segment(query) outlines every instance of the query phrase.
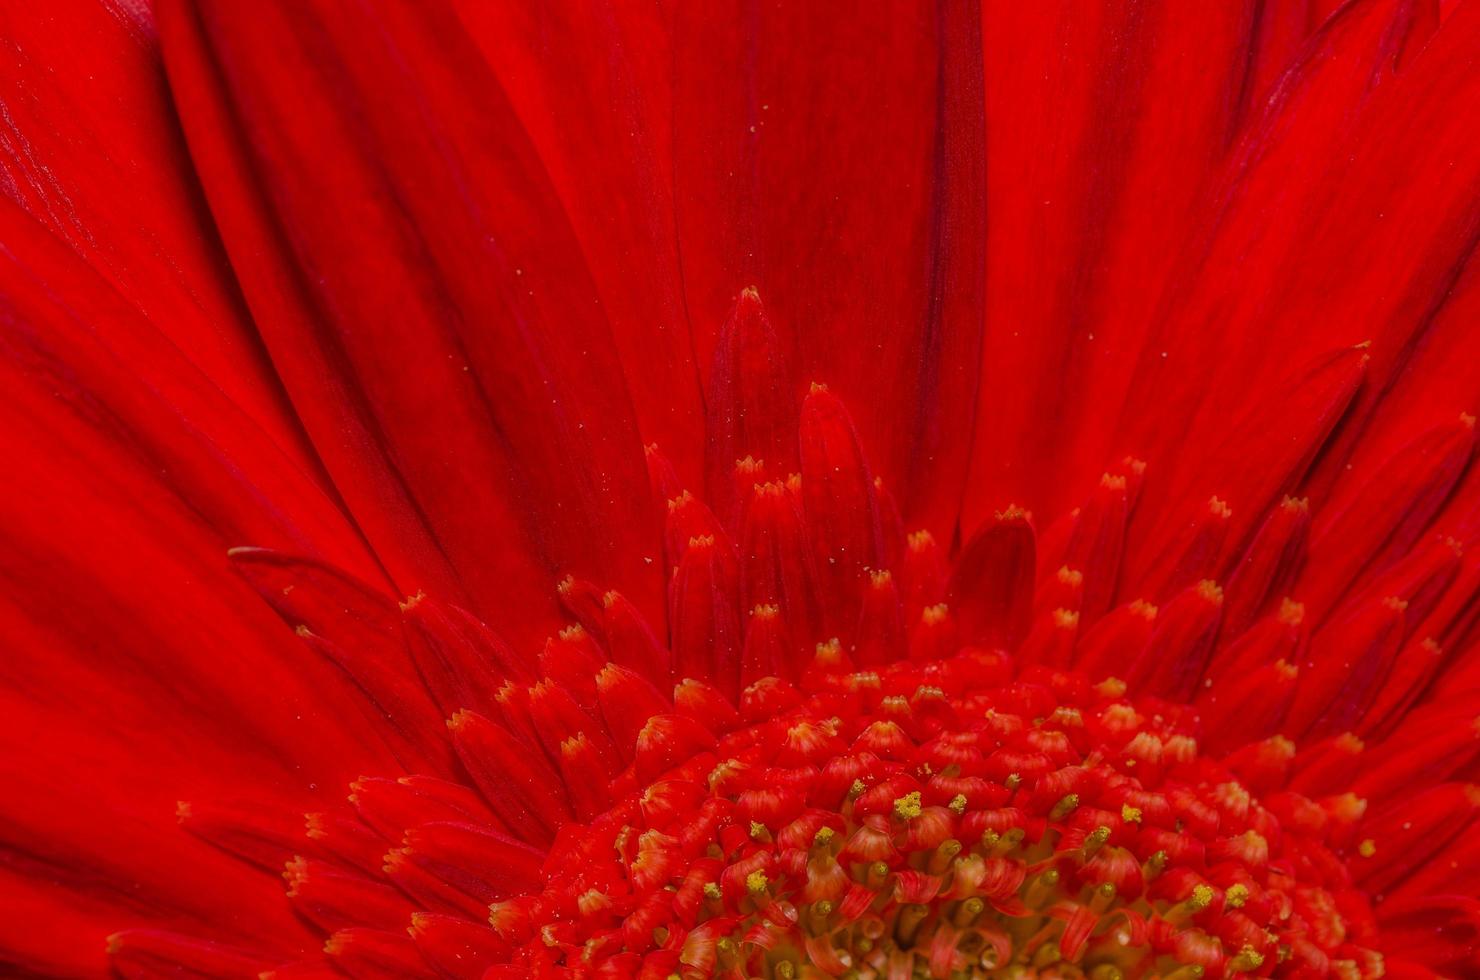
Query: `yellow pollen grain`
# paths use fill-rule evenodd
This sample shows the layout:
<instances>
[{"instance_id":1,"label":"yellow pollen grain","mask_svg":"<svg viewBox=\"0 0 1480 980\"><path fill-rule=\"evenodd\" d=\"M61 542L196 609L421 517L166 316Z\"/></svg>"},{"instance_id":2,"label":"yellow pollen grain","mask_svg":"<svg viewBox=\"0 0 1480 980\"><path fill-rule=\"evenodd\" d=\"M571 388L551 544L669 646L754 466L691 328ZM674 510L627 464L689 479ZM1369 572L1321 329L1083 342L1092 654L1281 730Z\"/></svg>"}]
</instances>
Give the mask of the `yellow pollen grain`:
<instances>
[{"instance_id":1,"label":"yellow pollen grain","mask_svg":"<svg viewBox=\"0 0 1480 980\"><path fill-rule=\"evenodd\" d=\"M1102 475L1100 482L1102 488L1112 491L1124 492L1127 487L1127 481L1124 476L1116 475L1107 472Z\"/></svg>"},{"instance_id":2,"label":"yellow pollen grain","mask_svg":"<svg viewBox=\"0 0 1480 980\"><path fill-rule=\"evenodd\" d=\"M703 893L707 898L717 900L723 896L720 888L716 882L708 882L703 887Z\"/></svg>"},{"instance_id":3,"label":"yellow pollen grain","mask_svg":"<svg viewBox=\"0 0 1480 980\"><path fill-rule=\"evenodd\" d=\"M1358 846L1357 850L1360 855L1365 858L1372 858L1375 854L1377 849L1374 839L1368 838L1362 841Z\"/></svg>"},{"instance_id":4,"label":"yellow pollen grain","mask_svg":"<svg viewBox=\"0 0 1480 980\"><path fill-rule=\"evenodd\" d=\"M893 808L896 816L902 819L912 819L920 816L923 811L921 791L913 791L893 801Z\"/></svg>"},{"instance_id":5,"label":"yellow pollen grain","mask_svg":"<svg viewBox=\"0 0 1480 980\"><path fill-rule=\"evenodd\" d=\"M1121 816L1123 820L1127 822L1140 823L1142 819L1142 811L1138 808L1126 804L1122 806Z\"/></svg>"},{"instance_id":6,"label":"yellow pollen grain","mask_svg":"<svg viewBox=\"0 0 1480 980\"><path fill-rule=\"evenodd\" d=\"M768 835L769 831L763 823L756 821L751 821L749 825L749 834L751 838L758 839L764 836Z\"/></svg>"},{"instance_id":7,"label":"yellow pollen grain","mask_svg":"<svg viewBox=\"0 0 1480 980\"><path fill-rule=\"evenodd\" d=\"M1263 965L1265 957L1261 954L1251 945L1244 945L1240 951L1230 962L1230 967L1237 971L1244 972L1256 970Z\"/></svg>"},{"instance_id":8,"label":"yellow pollen grain","mask_svg":"<svg viewBox=\"0 0 1480 980\"><path fill-rule=\"evenodd\" d=\"M925 608L922 612L922 622L926 625L937 625L945 620L949 612L948 604L940 603Z\"/></svg>"},{"instance_id":9,"label":"yellow pollen grain","mask_svg":"<svg viewBox=\"0 0 1480 980\"><path fill-rule=\"evenodd\" d=\"M1079 621L1079 612L1061 608L1053 610L1052 617L1055 628L1070 630L1076 629Z\"/></svg>"},{"instance_id":10,"label":"yellow pollen grain","mask_svg":"<svg viewBox=\"0 0 1480 980\"><path fill-rule=\"evenodd\" d=\"M1309 508L1309 497L1296 497L1288 495L1282 498L1279 506L1286 511L1297 512L1308 512Z\"/></svg>"},{"instance_id":11,"label":"yellow pollen grain","mask_svg":"<svg viewBox=\"0 0 1480 980\"><path fill-rule=\"evenodd\" d=\"M1212 902L1214 895L1213 889L1209 886L1204 884L1195 887L1190 901L1193 906L1198 909L1203 909L1208 907Z\"/></svg>"},{"instance_id":12,"label":"yellow pollen grain","mask_svg":"<svg viewBox=\"0 0 1480 980\"><path fill-rule=\"evenodd\" d=\"M967 799L964 794L958 794L948 803L948 808L959 815L964 813L967 805Z\"/></svg>"},{"instance_id":13,"label":"yellow pollen grain","mask_svg":"<svg viewBox=\"0 0 1480 980\"><path fill-rule=\"evenodd\" d=\"M892 583L892 573L886 569L881 570L870 570L869 574L872 586L876 588L884 588L888 586Z\"/></svg>"},{"instance_id":14,"label":"yellow pollen grain","mask_svg":"<svg viewBox=\"0 0 1480 980\"><path fill-rule=\"evenodd\" d=\"M1204 579L1197 584L1197 593L1212 605L1221 606L1224 597L1223 590L1217 583L1210 579Z\"/></svg>"},{"instance_id":15,"label":"yellow pollen grain","mask_svg":"<svg viewBox=\"0 0 1480 980\"><path fill-rule=\"evenodd\" d=\"M1305 613L1304 604L1293 600L1287 597L1282 599L1277 618L1281 624L1292 627L1298 626L1302 623Z\"/></svg>"},{"instance_id":16,"label":"yellow pollen grain","mask_svg":"<svg viewBox=\"0 0 1480 980\"><path fill-rule=\"evenodd\" d=\"M1060 567L1056 574L1057 581L1061 584L1072 588L1076 588L1082 585L1083 579L1083 572L1065 565Z\"/></svg>"},{"instance_id":17,"label":"yellow pollen grain","mask_svg":"<svg viewBox=\"0 0 1480 980\"><path fill-rule=\"evenodd\" d=\"M1228 504L1216 496L1214 496L1209 499L1208 509L1211 516L1225 520L1231 517L1232 511Z\"/></svg>"},{"instance_id":18,"label":"yellow pollen grain","mask_svg":"<svg viewBox=\"0 0 1480 980\"><path fill-rule=\"evenodd\" d=\"M746 886L748 890L753 893L758 893L763 891L769 886L770 882L766 874L762 871L757 870L750 873L746 878Z\"/></svg>"},{"instance_id":19,"label":"yellow pollen grain","mask_svg":"<svg viewBox=\"0 0 1480 980\"><path fill-rule=\"evenodd\" d=\"M907 534L907 544L909 549L916 552L923 551L935 544L933 536L928 530L919 530Z\"/></svg>"},{"instance_id":20,"label":"yellow pollen grain","mask_svg":"<svg viewBox=\"0 0 1480 980\"><path fill-rule=\"evenodd\" d=\"M1031 512L1015 504L1010 503L1001 510L995 512L995 518L999 521L1014 521L1019 520L1026 521L1030 521L1032 516Z\"/></svg>"},{"instance_id":21,"label":"yellow pollen grain","mask_svg":"<svg viewBox=\"0 0 1480 980\"><path fill-rule=\"evenodd\" d=\"M1281 659L1276 661L1273 668L1281 680L1292 681L1298 677L1299 671L1298 667L1291 664L1287 661Z\"/></svg>"},{"instance_id":22,"label":"yellow pollen grain","mask_svg":"<svg viewBox=\"0 0 1480 980\"><path fill-rule=\"evenodd\" d=\"M1129 611L1142 618L1148 621L1154 621L1159 613L1158 607L1151 602L1141 599L1133 600L1129 605Z\"/></svg>"},{"instance_id":23,"label":"yellow pollen grain","mask_svg":"<svg viewBox=\"0 0 1480 980\"><path fill-rule=\"evenodd\" d=\"M866 787L861 779L855 779L851 785L849 791L849 796L853 798L860 796L866 791Z\"/></svg>"},{"instance_id":24,"label":"yellow pollen grain","mask_svg":"<svg viewBox=\"0 0 1480 980\"><path fill-rule=\"evenodd\" d=\"M836 833L831 827L823 826L815 833L813 841L814 845L819 846L828 846L836 835Z\"/></svg>"},{"instance_id":25,"label":"yellow pollen grain","mask_svg":"<svg viewBox=\"0 0 1480 980\"><path fill-rule=\"evenodd\" d=\"M407 612L413 609L422 601L426 598L424 591L420 590L414 594L399 602L399 606L402 612ZM562 592L568 591L573 582L568 576L560 585Z\"/></svg>"},{"instance_id":26,"label":"yellow pollen grain","mask_svg":"<svg viewBox=\"0 0 1480 980\"><path fill-rule=\"evenodd\" d=\"M1240 908L1246 903L1250 894L1249 889L1241 883L1236 883L1229 888L1225 895L1225 902L1227 906L1235 909Z\"/></svg>"},{"instance_id":27,"label":"yellow pollen grain","mask_svg":"<svg viewBox=\"0 0 1480 980\"><path fill-rule=\"evenodd\" d=\"M306 836L313 840L323 840L327 835L324 828L325 815L321 813L311 813L304 813L305 831Z\"/></svg>"},{"instance_id":28,"label":"yellow pollen grain","mask_svg":"<svg viewBox=\"0 0 1480 980\"><path fill-rule=\"evenodd\" d=\"M1070 793L1061 798L1050 811L1048 817L1050 821L1059 821L1064 819L1080 806L1080 796L1076 793Z\"/></svg>"},{"instance_id":29,"label":"yellow pollen grain","mask_svg":"<svg viewBox=\"0 0 1480 980\"><path fill-rule=\"evenodd\" d=\"M825 393L829 391L827 383L813 381L810 385L809 392L813 394Z\"/></svg>"}]
</instances>

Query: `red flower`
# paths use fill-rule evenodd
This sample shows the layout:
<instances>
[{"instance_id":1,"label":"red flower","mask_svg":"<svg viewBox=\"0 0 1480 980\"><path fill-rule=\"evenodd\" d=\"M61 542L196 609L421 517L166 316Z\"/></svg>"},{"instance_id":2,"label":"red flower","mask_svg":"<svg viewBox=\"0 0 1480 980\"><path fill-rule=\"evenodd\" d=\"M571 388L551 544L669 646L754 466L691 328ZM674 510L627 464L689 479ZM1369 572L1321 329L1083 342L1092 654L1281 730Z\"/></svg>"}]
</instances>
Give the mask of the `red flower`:
<instances>
[{"instance_id":1,"label":"red flower","mask_svg":"<svg viewBox=\"0 0 1480 980\"><path fill-rule=\"evenodd\" d=\"M355 977L700 976L1408 977L1480 975L1480 737L1480 478L1472 472L1480 271L1469 262L1480 231L1480 5L1409 1L1181 3L583 4L228 2L130 4L62 0L0 8L0 312L4 793L0 797L0 965L46 975Z\"/></svg>"}]
</instances>

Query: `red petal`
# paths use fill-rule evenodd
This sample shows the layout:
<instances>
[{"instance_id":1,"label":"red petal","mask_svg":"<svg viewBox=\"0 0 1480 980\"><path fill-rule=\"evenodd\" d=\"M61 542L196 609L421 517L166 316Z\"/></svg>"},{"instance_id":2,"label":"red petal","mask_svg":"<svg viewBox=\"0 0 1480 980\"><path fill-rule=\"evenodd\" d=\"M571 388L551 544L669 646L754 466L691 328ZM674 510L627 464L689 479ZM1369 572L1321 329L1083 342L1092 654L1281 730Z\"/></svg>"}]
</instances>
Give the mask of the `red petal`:
<instances>
[{"instance_id":1,"label":"red petal","mask_svg":"<svg viewBox=\"0 0 1480 980\"><path fill-rule=\"evenodd\" d=\"M958 436L974 399L981 325L983 168L979 25L971 4L893 2L854 10L845 18L823 5L751 5L736 1L718 7L677 5L673 19L673 163L685 293L701 366L706 369L719 327L743 287L757 285L801 380L830 383L856 411L860 431L908 518L948 536L955 518L968 444Z\"/></svg>"},{"instance_id":2,"label":"red petal","mask_svg":"<svg viewBox=\"0 0 1480 980\"><path fill-rule=\"evenodd\" d=\"M1249 107L1251 63L1265 40L1254 18L1261 4L1243 2L1194 7L1174 2L1143 4L1039 4L989 0L982 11L987 103L987 324L968 523L1011 501L1040 513L1058 514L1110 459L1110 435L1132 380L1130 371L1168 284L1176 282L1188 228ZM1169 406L1157 390L1153 397L1160 412Z\"/></svg>"},{"instance_id":3,"label":"red petal","mask_svg":"<svg viewBox=\"0 0 1480 980\"><path fill-rule=\"evenodd\" d=\"M619 586L641 605L656 609L657 574L643 499L647 484L641 447L617 352L579 249L546 173L481 54L446 11L385 3L375 16L348 18L296 3L246 10L226 3L192 11L170 2L160 12L167 61L194 155L232 258L290 395L344 497L405 592L425 587L511 629L516 643L548 631L556 581L569 572Z\"/></svg>"},{"instance_id":4,"label":"red petal","mask_svg":"<svg viewBox=\"0 0 1480 980\"><path fill-rule=\"evenodd\" d=\"M1027 633L1032 611L1036 564L1035 537L1029 514L1016 510L1002 511L975 532L964 546L955 564L947 590L947 602L954 611L965 641L1012 649Z\"/></svg>"},{"instance_id":5,"label":"red petal","mask_svg":"<svg viewBox=\"0 0 1480 980\"><path fill-rule=\"evenodd\" d=\"M7 39L11 54L0 66L6 152L0 154L0 191L24 208L106 280L124 302L149 320L187 359L284 446L300 452L303 441L238 291L199 189L169 97L150 12L146 4L109 4L86 0L58 0L54 4L10 6L0 12L0 35Z\"/></svg>"}]
</instances>

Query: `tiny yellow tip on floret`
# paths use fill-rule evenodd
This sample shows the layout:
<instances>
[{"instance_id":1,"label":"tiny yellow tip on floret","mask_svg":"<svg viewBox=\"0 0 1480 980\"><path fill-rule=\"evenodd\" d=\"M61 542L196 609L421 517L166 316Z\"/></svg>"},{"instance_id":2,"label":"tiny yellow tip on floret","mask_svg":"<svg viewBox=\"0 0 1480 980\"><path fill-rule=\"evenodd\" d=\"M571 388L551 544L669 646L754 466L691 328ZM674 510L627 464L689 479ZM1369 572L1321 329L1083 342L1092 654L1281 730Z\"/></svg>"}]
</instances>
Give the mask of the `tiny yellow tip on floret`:
<instances>
[{"instance_id":1,"label":"tiny yellow tip on floret","mask_svg":"<svg viewBox=\"0 0 1480 980\"><path fill-rule=\"evenodd\" d=\"M770 882L768 876L762 871L758 870L750 873L746 878L746 887L750 892L755 893L763 891L769 886Z\"/></svg>"},{"instance_id":2,"label":"tiny yellow tip on floret","mask_svg":"<svg viewBox=\"0 0 1480 980\"><path fill-rule=\"evenodd\" d=\"M1193 907L1200 910L1208 907L1211 903L1214 896L1214 892L1211 886L1204 884L1196 886L1193 890L1193 894L1189 900Z\"/></svg>"},{"instance_id":3,"label":"tiny yellow tip on floret","mask_svg":"<svg viewBox=\"0 0 1480 980\"><path fill-rule=\"evenodd\" d=\"M1142 812L1139 808L1133 807L1127 804L1122 806L1121 816L1127 822L1139 823L1142 819Z\"/></svg>"},{"instance_id":4,"label":"tiny yellow tip on floret","mask_svg":"<svg viewBox=\"0 0 1480 980\"><path fill-rule=\"evenodd\" d=\"M1374 856L1377 850L1374 839L1368 838L1360 842L1357 849L1359 854L1365 858L1370 858Z\"/></svg>"},{"instance_id":5,"label":"tiny yellow tip on floret","mask_svg":"<svg viewBox=\"0 0 1480 980\"><path fill-rule=\"evenodd\" d=\"M893 808L896 815L901 819L912 819L920 816L923 811L921 791L913 791L893 801Z\"/></svg>"},{"instance_id":6,"label":"tiny yellow tip on floret","mask_svg":"<svg viewBox=\"0 0 1480 980\"><path fill-rule=\"evenodd\" d=\"M1143 599L1135 599L1128 606L1129 611L1141 617L1149 622L1155 620L1159 612L1158 607L1150 602Z\"/></svg>"},{"instance_id":7,"label":"tiny yellow tip on floret","mask_svg":"<svg viewBox=\"0 0 1480 980\"><path fill-rule=\"evenodd\" d=\"M719 899L723 896L721 890L716 882L708 882L703 887L703 892L706 897L712 899Z\"/></svg>"},{"instance_id":8,"label":"tiny yellow tip on floret","mask_svg":"<svg viewBox=\"0 0 1480 980\"><path fill-rule=\"evenodd\" d=\"M1236 883L1226 890L1225 897L1225 902L1227 906L1235 909L1240 908L1245 904L1250 894L1249 889L1241 883Z\"/></svg>"},{"instance_id":9,"label":"tiny yellow tip on floret","mask_svg":"<svg viewBox=\"0 0 1480 980\"><path fill-rule=\"evenodd\" d=\"M1030 511L1014 503L1010 503L1002 509L994 512L995 519L999 521L1031 521L1032 515Z\"/></svg>"}]
</instances>

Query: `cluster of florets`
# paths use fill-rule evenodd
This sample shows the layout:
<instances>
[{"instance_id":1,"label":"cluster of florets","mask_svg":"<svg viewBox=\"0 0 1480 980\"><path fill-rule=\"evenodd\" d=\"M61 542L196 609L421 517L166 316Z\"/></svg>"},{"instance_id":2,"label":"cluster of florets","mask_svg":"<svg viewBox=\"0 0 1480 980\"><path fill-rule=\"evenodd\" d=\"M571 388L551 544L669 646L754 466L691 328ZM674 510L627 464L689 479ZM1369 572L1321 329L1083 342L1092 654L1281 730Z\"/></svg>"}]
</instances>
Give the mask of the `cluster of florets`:
<instances>
[{"instance_id":1,"label":"cluster of florets","mask_svg":"<svg viewBox=\"0 0 1480 980\"><path fill-rule=\"evenodd\" d=\"M664 743L682 763L665 772L628 767L615 804L587 826L568 827L555 843L542 892L495 905L491 920L524 969L598 976L968 976L994 971L1092 977L1269 975L1277 965L1379 977L1382 960L1361 944L1371 928L1365 897L1352 889L1340 854L1361 811L1348 797L1312 800L1288 791L1261 803L1250 790L1290 763L1278 739L1223 761L1200 756L1186 708L1126 700L1124 686L1042 668L1016 678L1005 655L969 648L948 659L845 674L817 673L804 688L774 678L746 689L738 712L714 692L689 691L692 712L647 727L639 741Z\"/></svg>"}]
</instances>

